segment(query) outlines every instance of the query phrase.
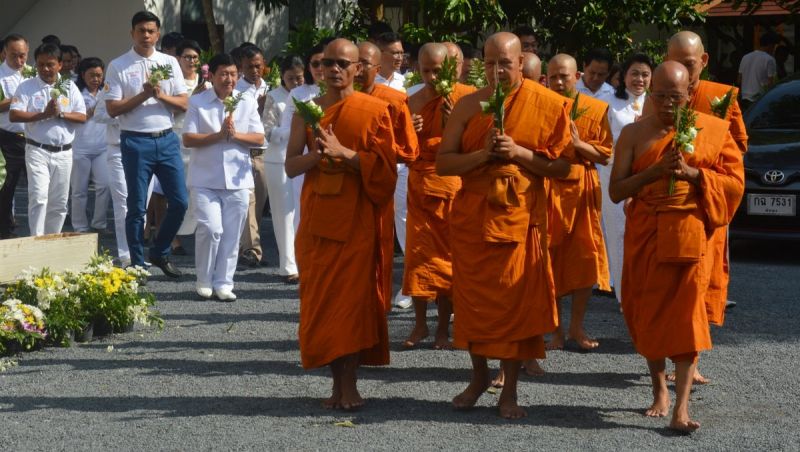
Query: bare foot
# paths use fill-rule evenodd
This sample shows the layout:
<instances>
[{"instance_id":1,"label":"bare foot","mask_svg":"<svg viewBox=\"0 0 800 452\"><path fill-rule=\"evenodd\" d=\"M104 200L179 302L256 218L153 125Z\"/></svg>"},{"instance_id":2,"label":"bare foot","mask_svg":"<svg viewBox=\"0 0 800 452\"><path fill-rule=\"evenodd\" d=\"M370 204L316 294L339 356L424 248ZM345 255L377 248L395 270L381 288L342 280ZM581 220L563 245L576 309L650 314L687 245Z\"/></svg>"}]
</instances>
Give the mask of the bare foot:
<instances>
[{"instance_id":1,"label":"bare foot","mask_svg":"<svg viewBox=\"0 0 800 452\"><path fill-rule=\"evenodd\" d=\"M429 331L426 325L421 327L415 326L408 338L403 342L403 347L407 349L415 348L420 342L429 336Z\"/></svg>"},{"instance_id":2,"label":"bare foot","mask_svg":"<svg viewBox=\"0 0 800 452\"><path fill-rule=\"evenodd\" d=\"M550 341L545 344L545 350L562 350L564 347L564 338L561 334L554 333Z\"/></svg>"},{"instance_id":3,"label":"bare foot","mask_svg":"<svg viewBox=\"0 0 800 452\"><path fill-rule=\"evenodd\" d=\"M701 375L696 369L693 376L693 384L697 384L701 385L710 384L711 380ZM673 372L666 376L667 381L673 382L676 380L675 373Z\"/></svg>"},{"instance_id":4,"label":"bare foot","mask_svg":"<svg viewBox=\"0 0 800 452\"><path fill-rule=\"evenodd\" d=\"M359 409L364 406L364 401L361 397L357 389L353 388L349 390L345 390L345 388L343 388L339 407L346 411L355 411Z\"/></svg>"},{"instance_id":5,"label":"bare foot","mask_svg":"<svg viewBox=\"0 0 800 452\"><path fill-rule=\"evenodd\" d=\"M452 403L454 409L459 410L468 410L473 408L482 394L488 389L489 385L488 381L482 384L478 384L472 381L463 392L453 398Z\"/></svg>"},{"instance_id":6,"label":"bare foot","mask_svg":"<svg viewBox=\"0 0 800 452\"><path fill-rule=\"evenodd\" d=\"M692 433L700 428L700 423L692 420L688 418L684 419L677 419L673 417L672 421L670 423L668 428L677 432L688 434Z\"/></svg>"},{"instance_id":7,"label":"bare foot","mask_svg":"<svg viewBox=\"0 0 800 452\"><path fill-rule=\"evenodd\" d=\"M341 395L333 395L329 398L323 400L322 405L323 409L337 409L342 407L340 401L341 399Z\"/></svg>"},{"instance_id":8,"label":"bare foot","mask_svg":"<svg viewBox=\"0 0 800 452\"><path fill-rule=\"evenodd\" d=\"M505 379L503 368L501 367L496 377L492 380L491 385L492 387L497 388L503 388Z\"/></svg>"},{"instance_id":9,"label":"bare foot","mask_svg":"<svg viewBox=\"0 0 800 452\"><path fill-rule=\"evenodd\" d=\"M505 419L513 420L522 418L527 416L526 411L518 405L516 399L511 397L505 397L501 396L498 402L499 415Z\"/></svg>"},{"instance_id":10,"label":"bare foot","mask_svg":"<svg viewBox=\"0 0 800 452\"><path fill-rule=\"evenodd\" d=\"M439 350L452 350L453 348L452 342L449 340L449 336L446 331L443 333L437 332L436 335L434 345L434 349Z\"/></svg>"},{"instance_id":11,"label":"bare foot","mask_svg":"<svg viewBox=\"0 0 800 452\"><path fill-rule=\"evenodd\" d=\"M665 417L669 412L670 404L669 393L665 391L660 393L654 394L654 399L653 403L645 412L645 417Z\"/></svg>"},{"instance_id":12,"label":"bare foot","mask_svg":"<svg viewBox=\"0 0 800 452\"><path fill-rule=\"evenodd\" d=\"M536 359L533 359L528 361L523 362L522 366L528 376L544 376L545 372Z\"/></svg>"},{"instance_id":13,"label":"bare foot","mask_svg":"<svg viewBox=\"0 0 800 452\"><path fill-rule=\"evenodd\" d=\"M599 342L593 339L588 337L582 328L574 331L570 331L569 335L569 339L573 340L578 344L579 348L586 351L595 349L599 346Z\"/></svg>"}]
</instances>

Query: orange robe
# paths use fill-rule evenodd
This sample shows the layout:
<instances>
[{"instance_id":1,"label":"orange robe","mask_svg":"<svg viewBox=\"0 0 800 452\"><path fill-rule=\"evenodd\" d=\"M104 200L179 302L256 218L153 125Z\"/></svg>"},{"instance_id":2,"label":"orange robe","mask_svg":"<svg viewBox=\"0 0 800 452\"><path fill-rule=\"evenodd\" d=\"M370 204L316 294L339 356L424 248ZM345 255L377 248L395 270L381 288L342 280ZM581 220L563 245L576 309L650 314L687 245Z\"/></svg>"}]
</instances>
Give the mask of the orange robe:
<instances>
[{"instance_id":1,"label":"orange robe","mask_svg":"<svg viewBox=\"0 0 800 452\"><path fill-rule=\"evenodd\" d=\"M588 288L598 285L601 290L610 290L608 262L601 224L602 193L595 164L581 156L570 143L562 156L571 163L570 173L566 178L549 180L549 246L556 293L559 297L579 289ZM580 138L605 155L610 156L613 142L607 115L608 105L589 96L579 96L579 109L585 112L575 121ZM571 100L567 108L571 108Z\"/></svg>"},{"instance_id":2,"label":"orange robe","mask_svg":"<svg viewBox=\"0 0 800 452\"><path fill-rule=\"evenodd\" d=\"M392 121L385 101L357 92L326 109L320 126L333 125L334 134L342 145L359 153L360 171L356 172L340 162L330 165L326 158L306 173L301 196L302 214L295 243L298 264L300 268L300 317L299 336L303 368L321 367L342 356L361 352L361 364L386 365L389 361L387 320L384 308L384 273L392 270L384 266L384 254L393 252L384 246L382 218L392 198L397 176Z\"/></svg>"},{"instance_id":3,"label":"orange robe","mask_svg":"<svg viewBox=\"0 0 800 452\"><path fill-rule=\"evenodd\" d=\"M449 240L449 218L453 198L461 186L461 178L454 176L440 176L435 173L435 162L441 141L443 130L441 107L444 103L444 98L440 96L429 101L419 113L423 118L423 129L419 132L420 154L417 160L409 165L405 260L403 294L432 300L439 296L452 297L452 264ZM474 87L457 83L450 96L453 106L462 97L475 91Z\"/></svg>"},{"instance_id":4,"label":"orange robe","mask_svg":"<svg viewBox=\"0 0 800 452\"><path fill-rule=\"evenodd\" d=\"M392 119L395 153L398 162L413 162L419 154L419 145L408 105L408 97L405 93L376 83L370 95L389 103L389 113ZM382 247L393 251L394 243L394 200L392 199L389 206L385 210L382 218L383 228L387 233L382 236L383 240ZM392 292L393 288L392 281L393 274L392 269L394 256L392 252L384 253L384 267L390 269L384 275L383 287L386 292L383 296L386 312L390 311L392 307Z\"/></svg>"},{"instance_id":5,"label":"orange robe","mask_svg":"<svg viewBox=\"0 0 800 452\"><path fill-rule=\"evenodd\" d=\"M700 186L695 186L685 181L677 181L673 195L668 195L669 178L665 177L644 187L633 199L627 210L622 281L622 306L625 319L637 352L651 360L693 353L712 348L705 302L713 262L712 237L715 231L727 227L741 199L744 187L742 155L728 131L728 122L699 112L696 124L699 131L694 144L695 153L683 155L688 164L699 169L702 173ZM670 146L674 135L672 131L633 161L632 173L637 174L656 163Z\"/></svg>"},{"instance_id":6,"label":"orange robe","mask_svg":"<svg viewBox=\"0 0 800 452\"><path fill-rule=\"evenodd\" d=\"M461 176L463 185L453 202L450 218L451 244L453 267L454 344L475 354L491 358L520 360L545 357L543 334L553 331L557 325L554 287L547 249L547 204L543 180L515 163L486 163ZM505 132L519 145L549 159L558 158L570 140L569 118L564 107L566 99L535 82L524 80L519 88L506 98L506 117ZM492 116L478 113L468 121L461 142L461 153L477 152L484 147L486 138L493 128Z\"/></svg>"},{"instance_id":7,"label":"orange robe","mask_svg":"<svg viewBox=\"0 0 800 452\"><path fill-rule=\"evenodd\" d=\"M717 325L722 325L724 321L729 275L727 228L720 228L713 237L714 266L711 274L710 285L706 299L708 313L710 322ZM738 89L731 86L713 82L701 80L690 102L690 107L702 113L713 114L711 110L711 100L715 98L723 98L732 87L734 89L732 102L727 112L726 118L730 123L730 132L739 149L743 153L747 152L748 142L748 137L742 117L742 113L737 101Z\"/></svg>"}]
</instances>

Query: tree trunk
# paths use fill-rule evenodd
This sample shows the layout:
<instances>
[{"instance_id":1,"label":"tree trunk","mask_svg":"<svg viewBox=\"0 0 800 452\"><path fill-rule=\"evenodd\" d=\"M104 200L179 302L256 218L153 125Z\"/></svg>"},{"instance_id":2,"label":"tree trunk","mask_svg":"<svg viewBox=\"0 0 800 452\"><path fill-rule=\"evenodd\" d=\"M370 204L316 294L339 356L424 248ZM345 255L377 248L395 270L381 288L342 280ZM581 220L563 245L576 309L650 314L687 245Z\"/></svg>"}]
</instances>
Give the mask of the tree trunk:
<instances>
[{"instance_id":1,"label":"tree trunk","mask_svg":"<svg viewBox=\"0 0 800 452\"><path fill-rule=\"evenodd\" d=\"M208 30L209 38L211 44L211 48L214 54L219 54L224 53L224 49L222 47L222 43L218 31L213 9L213 0L202 0L203 13L204 15Z\"/></svg>"}]
</instances>

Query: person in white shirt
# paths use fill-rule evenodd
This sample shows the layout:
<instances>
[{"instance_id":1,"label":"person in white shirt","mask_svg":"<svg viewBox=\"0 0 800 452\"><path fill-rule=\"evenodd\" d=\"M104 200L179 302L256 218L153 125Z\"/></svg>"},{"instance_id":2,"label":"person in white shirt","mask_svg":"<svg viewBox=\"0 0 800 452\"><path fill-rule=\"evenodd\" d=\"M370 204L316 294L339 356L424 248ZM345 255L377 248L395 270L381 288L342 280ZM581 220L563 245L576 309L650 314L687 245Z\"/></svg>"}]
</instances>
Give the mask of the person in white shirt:
<instances>
[{"instance_id":1,"label":"person in white shirt","mask_svg":"<svg viewBox=\"0 0 800 452\"><path fill-rule=\"evenodd\" d=\"M774 32L768 31L761 36L760 41L760 48L745 55L741 60L738 72L737 82L741 87L741 96L747 105L744 108L755 100L761 94L764 89L777 81L777 67L775 58L772 55L779 41L779 37Z\"/></svg>"},{"instance_id":2,"label":"person in white shirt","mask_svg":"<svg viewBox=\"0 0 800 452\"><path fill-rule=\"evenodd\" d=\"M28 57L29 48L27 40L20 34L10 34L5 38L3 47L5 54L5 60L0 66L0 146L5 162L7 172L5 181L0 189L0 239L4 239L14 237L13 230L15 224L13 207L16 188L21 178L25 176L25 141L23 124L13 123L9 120L9 109L12 98L19 85L23 80L22 70Z\"/></svg>"},{"instance_id":3,"label":"person in white shirt","mask_svg":"<svg viewBox=\"0 0 800 452\"><path fill-rule=\"evenodd\" d=\"M593 49L588 52L584 59L583 68L583 73L576 85L576 89L579 93L588 95L596 98L602 100L613 95L614 91L613 87L606 82L613 63L613 58L610 52L605 49Z\"/></svg>"},{"instance_id":4,"label":"person in white shirt","mask_svg":"<svg viewBox=\"0 0 800 452\"><path fill-rule=\"evenodd\" d=\"M296 109L292 100L293 98L300 102L305 102L313 99L319 95L320 91L319 84L324 82L323 68L321 62L323 58L323 53L325 45L331 41L326 39L316 45L310 50L306 60L306 65L303 84L291 90L289 96L285 109L281 117L280 127L278 133L287 137L290 135L292 119ZM295 210L293 221L294 232L296 233L299 225L301 211L300 200L304 178L302 174L291 179L291 183L293 187L293 203ZM304 152L308 152L307 147Z\"/></svg>"},{"instance_id":5,"label":"person in white shirt","mask_svg":"<svg viewBox=\"0 0 800 452\"><path fill-rule=\"evenodd\" d=\"M69 80L62 80L59 74L61 67L61 49L53 44L42 44L34 52L38 76L24 81L19 86L12 100L9 116L11 122L24 123L26 140L25 159L28 176L28 215L30 234L36 236L47 234L60 233L66 217L70 175L72 167L72 143L75 137L76 124L86 123L86 110L82 95L74 83Z\"/></svg>"},{"instance_id":6,"label":"person in white shirt","mask_svg":"<svg viewBox=\"0 0 800 452\"><path fill-rule=\"evenodd\" d=\"M381 68L376 76L375 82L379 84L385 85L403 92L405 92L404 84L405 78L399 71L403 63L405 54L400 35L394 32L389 32L381 34L377 37L376 42L381 51Z\"/></svg>"},{"instance_id":7,"label":"person in white shirt","mask_svg":"<svg viewBox=\"0 0 800 452\"><path fill-rule=\"evenodd\" d=\"M140 11L133 16L132 27L133 48L109 64L106 85L106 107L110 116L119 118L122 157L128 191L128 211L126 219L126 232L133 265L144 266L144 246L143 233L148 186L154 173L158 178L168 201L168 210L149 253L150 261L168 276L178 278L183 273L169 261L170 245L180 226L188 206L188 198L178 136L173 131L173 112L187 110L188 96L181 69L175 58L154 50L160 34L160 19L150 12Z\"/></svg>"},{"instance_id":8,"label":"person in white shirt","mask_svg":"<svg viewBox=\"0 0 800 452\"><path fill-rule=\"evenodd\" d=\"M249 149L264 144L264 129L260 119L256 99L249 95L243 95L234 89L238 76L238 70L232 57L226 53L213 57L209 64L212 88L191 98L182 137L185 146L192 149L193 154L190 165L190 185L198 224L195 245L195 262L197 277L197 294L204 298L209 298L214 294L220 301L233 301L237 298L233 292L233 277L236 267L240 233L244 225L253 181ZM235 111L226 111L223 101L241 96Z\"/></svg>"},{"instance_id":9,"label":"person in white shirt","mask_svg":"<svg viewBox=\"0 0 800 452\"><path fill-rule=\"evenodd\" d=\"M264 158L265 172L273 227L279 254L279 274L285 277L286 283L299 283L297 266L295 261L294 244L295 235L293 226L296 207L293 183L287 176L284 168L289 135L279 126L285 114L287 106L291 102L290 91L304 83L304 63L298 56L290 56L284 59L280 67L282 84L268 93L262 118L268 145Z\"/></svg>"},{"instance_id":10,"label":"person in white shirt","mask_svg":"<svg viewBox=\"0 0 800 452\"><path fill-rule=\"evenodd\" d=\"M94 117L98 94L103 83L105 64L98 58L90 57L82 60L78 67L78 80L75 84L82 94L87 112L87 122L78 126L73 144L73 162L71 178L71 221L73 229L77 232L88 232L91 228L102 231L107 227L107 212L110 200L108 164L107 159L106 125L98 121ZM94 213L90 225L87 215L88 186L91 179L95 189Z\"/></svg>"},{"instance_id":11,"label":"person in white shirt","mask_svg":"<svg viewBox=\"0 0 800 452\"><path fill-rule=\"evenodd\" d=\"M645 104L647 90L649 89L654 65L651 59L645 54L637 53L629 57L624 63L621 69L620 84L614 94L603 99L609 104L608 117L614 143L616 142L623 128L641 117ZM613 165L613 153L612 158L607 166L598 166L602 195L602 218L604 235L608 257L611 281L617 300L621 300L621 280L625 223L624 203L613 203L610 198L608 188L610 184L611 169Z\"/></svg>"},{"instance_id":12,"label":"person in white shirt","mask_svg":"<svg viewBox=\"0 0 800 452\"><path fill-rule=\"evenodd\" d=\"M260 229L262 214L267 198L267 178L265 171L263 149L254 149L251 158L255 187L251 195L248 209L247 222L240 241L240 257L249 267L255 267L259 265L263 256L261 242ZM236 85L236 90L252 97L257 101L259 116L263 113L269 87L262 78L265 62L261 49L254 45L247 45L239 50L238 56L239 68L241 76Z\"/></svg>"}]
</instances>

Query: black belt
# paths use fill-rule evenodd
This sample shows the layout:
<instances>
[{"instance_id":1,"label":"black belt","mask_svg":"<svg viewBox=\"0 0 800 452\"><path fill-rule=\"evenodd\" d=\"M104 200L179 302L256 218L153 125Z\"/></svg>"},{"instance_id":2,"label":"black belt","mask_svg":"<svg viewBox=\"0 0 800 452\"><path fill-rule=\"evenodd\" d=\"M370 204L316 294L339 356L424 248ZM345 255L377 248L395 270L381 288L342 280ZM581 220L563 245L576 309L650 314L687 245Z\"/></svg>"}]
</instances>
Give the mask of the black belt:
<instances>
[{"instance_id":1,"label":"black belt","mask_svg":"<svg viewBox=\"0 0 800 452\"><path fill-rule=\"evenodd\" d=\"M20 132L13 132L3 129L0 128L0 135L10 135L17 138L24 138L24 133Z\"/></svg>"},{"instance_id":2,"label":"black belt","mask_svg":"<svg viewBox=\"0 0 800 452\"><path fill-rule=\"evenodd\" d=\"M158 138L165 136L174 130L170 128L159 131L155 132L142 132L125 130L121 130L120 134L125 134L125 135L141 137Z\"/></svg>"},{"instance_id":3,"label":"black belt","mask_svg":"<svg viewBox=\"0 0 800 452\"><path fill-rule=\"evenodd\" d=\"M32 139L26 138L25 140L27 144L46 150L50 152L57 152L68 151L72 149L72 144L68 144L60 146L57 146L40 143Z\"/></svg>"}]
</instances>

